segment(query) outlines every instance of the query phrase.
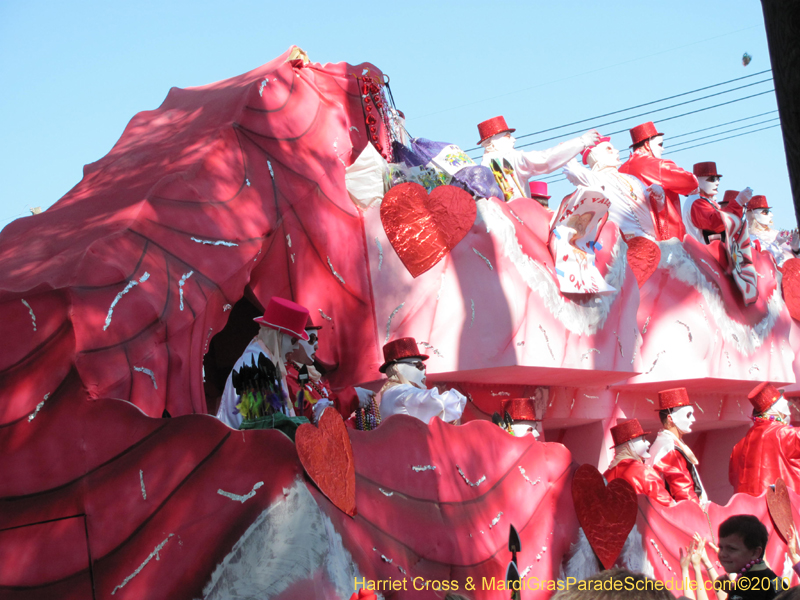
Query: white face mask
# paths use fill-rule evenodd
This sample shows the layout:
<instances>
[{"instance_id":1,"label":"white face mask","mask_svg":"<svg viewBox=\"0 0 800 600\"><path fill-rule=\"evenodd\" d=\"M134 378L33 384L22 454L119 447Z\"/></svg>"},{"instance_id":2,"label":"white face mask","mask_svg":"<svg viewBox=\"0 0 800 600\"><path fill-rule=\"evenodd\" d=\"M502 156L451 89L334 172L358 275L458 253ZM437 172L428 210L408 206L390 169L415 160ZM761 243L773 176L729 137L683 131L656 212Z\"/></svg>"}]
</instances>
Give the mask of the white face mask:
<instances>
[{"instance_id":1,"label":"white face mask","mask_svg":"<svg viewBox=\"0 0 800 600\"><path fill-rule=\"evenodd\" d=\"M674 410L671 414L672 419L674 424L682 434L690 433L692 426L696 419L694 415L694 407L690 406L685 406Z\"/></svg>"},{"instance_id":2,"label":"white face mask","mask_svg":"<svg viewBox=\"0 0 800 600\"><path fill-rule=\"evenodd\" d=\"M773 216L771 211L762 212L762 209L757 209L753 211L753 219L761 225L767 227L771 227L773 223Z\"/></svg>"},{"instance_id":3,"label":"white face mask","mask_svg":"<svg viewBox=\"0 0 800 600\"><path fill-rule=\"evenodd\" d=\"M712 198L716 196L718 192L719 184L719 177L698 177L699 186L702 191L706 197Z\"/></svg>"},{"instance_id":4,"label":"white face mask","mask_svg":"<svg viewBox=\"0 0 800 600\"><path fill-rule=\"evenodd\" d=\"M511 426L511 428L514 433L515 437L522 437L528 435L533 435L537 439L541 436L538 430L536 421L521 421L523 420L514 422Z\"/></svg>"},{"instance_id":5,"label":"white face mask","mask_svg":"<svg viewBox=\"0 0 800 600\"><path fill-rule=\"evenodd\" d=\"M609 142L602 142L593 148L590 152L587 158L587 164L593 169L601 169L609 167L618 167L620 163L618 150Z\"/></svg>"},{"instance_id":6,"label":"white face mask","mask_svg":"<svg viewBox=\"0 0 800 600\"><path fill-rule=\"evenodd\" d=\"M507 152L513 149L516 139L507 133L505 134L499 134L496 138L491 140L487 146L487 151L495 151L501 153Z\"/></svg>"},{"instance_id":7,"label":"white face mask","mask_svg":"<svg viewBox=\"0 0 800 600\"><path fill-rule=\"evenodd\" d=\"M786 417L787 421L790 419L791 415L790 407L788 401L781 395L780 399L773 404L770 410L771 411L777 412Z\"/></svg>"},{"instance_id":8,"label":"white face mask","mask_svg":"<svg viewBox=\"0 0 800 600\"><path fill-rule=\"evenodd\" d=\"M423 362L422 364L423 368L420 370L415 364L411 364L404 362L397 362L396 365L397 371L413 385L422 389L425 389L426 374L426 370ZM417 361L422 362L421 359L417 359L413 362Z\"/></svg>"},{"instance_id":9,"label":"white face mask","mask_svg":"<svg viewBox=\"0 0 800 600\"><path fill-rule=\"evenodd\" d=\"M654 157L660 159L663 153L663 136L656 136L649 141L650 149Z\"/></svg>"},{"instance_id":10,"label":"white face mask","mask_svg":"<svg viewBox=\"0 0 800 600\"><path fill-rule=\"evenodd\" d=\"M640 437L636 439L629 442L631 450L637 455L643 459L649 458L650 456L649 452L650 444L645 437Z\"/></svg>"},{"instance_id":11,"label":"white face mask","mask_svg":"<svg viewBox=\"0 0 800 600\"><path fill-rule=\"evenodd\" d=\"M291 341L293 340L292 336L288 334L282 333L280 337L281 339L281 354L284 360L285 361L288 354L299 348L299 341ZM296 340L298 338L293 338Z\"/></svg>"}]
</instances>

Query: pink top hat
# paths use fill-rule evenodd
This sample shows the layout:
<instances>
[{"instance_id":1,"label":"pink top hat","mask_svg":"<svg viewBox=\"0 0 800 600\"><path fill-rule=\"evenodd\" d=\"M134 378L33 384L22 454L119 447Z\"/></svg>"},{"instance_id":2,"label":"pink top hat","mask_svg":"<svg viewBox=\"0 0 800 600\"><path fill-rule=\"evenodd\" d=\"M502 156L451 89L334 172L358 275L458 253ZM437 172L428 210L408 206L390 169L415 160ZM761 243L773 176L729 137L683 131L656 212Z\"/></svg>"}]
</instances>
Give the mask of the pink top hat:
<instances>
[{"instance_id":1,"label":"pink top hat","mask_svg":"<svg viewBox=\"0 0 800 600\"><path fill-rule=\"evenodd\" d=\"M508 127L503 116L498 116L482 122L478 124L478 128L480 139L478 143L479 145L492 136L501 133L509 132L511 133L517 130Z\"/></svg>"},{"instance_id":2,"label":"pink top hat","mask_svg":"<svg viewBox=\"0 0 800 600\"><path fill-rule=\"evenodd\" d=\"M308 309L290 300L277 297L272 297L262 317L258 317L254 319L255 322L282 332L291 334L294 337L308 341L310 336L306 333L305 328L310 316Z\"/></svg>"},{"instance_id":3,"label":"pink top hat","mask_svg":"<svg viewBox=\"0 0 800 600\"><path fill-rule=\"evenodd\" d=\"M588 156L591 151L598 145L605 142L609 142L611 138L609 137L600 137L597 143L584 149L581 154L582 158L584 164L588 164Z\"/></svg>"},{"instance_id":4,"label":"pink top hat","mask_svg":"<svg viewBox=\"0 0 800 600\"><path fill-rule=\"evenodd\" d=\"M550 199L551 195L548 195L548 187L546 182L538 181L531 181L529 184L532 198L538 198Z\"/></svg>"}]
</instances>

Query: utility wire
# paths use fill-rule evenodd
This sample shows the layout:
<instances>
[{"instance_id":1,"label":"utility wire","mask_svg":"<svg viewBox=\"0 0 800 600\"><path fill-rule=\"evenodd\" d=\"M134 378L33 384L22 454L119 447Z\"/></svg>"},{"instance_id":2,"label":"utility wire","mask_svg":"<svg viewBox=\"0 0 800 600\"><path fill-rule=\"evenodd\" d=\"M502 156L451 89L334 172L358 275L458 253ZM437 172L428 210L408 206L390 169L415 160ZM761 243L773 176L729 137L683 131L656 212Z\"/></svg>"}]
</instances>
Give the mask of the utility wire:
<instances>
[{"instance_id":1,"label":"utility wire","mask_svg":"<svg viewBox=\"0 0 800 600\"><path fill-rule=\"evenodd\" d=\"M699 92L770 72L771 68L753 74L719 83L674 95L637 105L569 123L534 132L515 136L518 140L523 138L545 133L572 126L577 124L589 122L599 119L659 103ZM656 112L698 101L767 82L772 80L771 77L761 81L734 88L671 106L658 109L651 112ZM479 146L465 150L469 152L482 148Z\"/></svg>"},{"instance_id":2,"label":"utility wire","mask_svg":"<svg viewBox=\"0 0 800 600\"><path fill-rule=\"evenodd\" d=\"M771 114L778 112L776 108L775 110L769 111L748 117L728 122L682 134L676 135L670 135L668 139L672 140L694 134L724 126L752 119Z\"/></svg>"},{"instance_id":3,"label":"utility wire","mask_svg":"<svg viewBox=\"0 0 800 600\"><path fill-rule=\"evenodd\" d=\"M659 123L668 121L727 105L774 92L774 88L769 90L707 107L665 118L659 119ZM584 132L582 130L579 130L557 136L540 140L519 146L521 148L544 142L558 139ZM595 128L605 126L648 115L661 110L666 110L674 107L666 107L663 109L659 109L647 113L643 113L599 125ZM629 129L622 129L605 135L613 135L627 131Z\"/></svg>"},{"instance_id":4,"label":"utility wire","mask_svg":"<svg viewBox=\"0 0 800 600\"><path fill-rule=\"evenodd\" d=\"M679 146L722 135L736 131L738 131L759 125L779 120L779 116L774 118L759 122L736 128L730 129L712 134L677 143L678 144L670 144L669 149Z\"/></svg>"},{"instance_id":5,"label":"utility wire","mask_svg":"<svg viewBox=\"0 0 800 600\"><path fill-rule=\"evenodd\" d=\"M706 145L726 140L735 138L770 129L780 126L780 123L758 129L719 139L706 142L692 146L681 148L674 151L677 152L687 150Z\"/></svg>"}]
</instances>

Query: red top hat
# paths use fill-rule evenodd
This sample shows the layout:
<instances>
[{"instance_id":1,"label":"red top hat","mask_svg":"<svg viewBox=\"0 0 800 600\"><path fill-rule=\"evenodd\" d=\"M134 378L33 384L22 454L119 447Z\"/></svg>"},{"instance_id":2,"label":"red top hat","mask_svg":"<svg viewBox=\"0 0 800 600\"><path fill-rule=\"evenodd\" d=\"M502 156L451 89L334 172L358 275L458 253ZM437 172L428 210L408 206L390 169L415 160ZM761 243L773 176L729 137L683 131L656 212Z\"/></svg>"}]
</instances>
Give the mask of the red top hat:
<instances>
[{"instance_id":1,"label":"red top hat","mask_svg":"<svg viewBox=\"0 0 800 600\"><path fill-rule=\"evenodd\" d=\"M686 388L674 388L659 392L659 407L657 410L673 409L691 405Z\"/></svg>"},{"instance_id":2,"label":"red top hat","mask_svg":"<svg viewBox=\"0 0 800 600\"><path fill-rule=\"evenodd\" d=\"M725 190L722 201L719 204L721 205L736 201L736 198L740 192L733 190Z\"/></svg>"},{"instance_id":3,"label":"red top hat","mask_svg":"<svg viewBox=\"0 0 800 600\"><path fill-rule=\"evenodd\" d=\"M722 177L722 175L717 172L716 163L708 161L710 162L703 162L697 163L693 165L693 174L698 177Z\"/></svg>"},{"instance_id":4,"label":"red top hat","mask_svg":"<svg viewBox=\"0 0 800 600\"><path fill-rule=\"evenodd\" d=\"M498 116L482 122L478 124L478 128L480 139L478 144L482 143L487 139L496 134L508 132L512 133L517 130L508 127L503 116Z\"/></svg>"},{"instance_id":5,"label":"red top hat","mask_svg":"<svg viewBox=\"0 0 800 600\"><path fill-rule=\"evenodd\" d=\"M535 404L533 398L515 398L502 400L502 410L508 412L513 421L521 420L528 421L542 421L535 416Z\"/></svg>"},{"instance_id":6,"label":"red top hat","mask_svg":"<svg viewBox=\"0 0 800 600\"><path fill-rule=\"evenodd\" d=\"M384 373L387 367L392 363L405 358L418 358L426 361L430 356L419 353L415 339L411 337L394 339L383 346L384 362L379 369L380 373Z\"/></svg>"},{"instance_id":7,"label":"red top hat","mask_svg":"<svg viewBox=\"0 0 800 600\"><path fill-rule=\"evenodd\" d=\"M610 137L600 137L597 143L585 148L581 153L582 159L584 164L588 164L588 156L592 149L593 149L598 145L602 143L610 141Z\"/></svg>"},{"instance_id":8,"label":"red top hat","mask_svg":"<svg viewBox=\"0 0 800 600\"><path fill-rule=\"evenodd\" d=\"M747 210L763 209L767 209L771 208L768 204L765 195L756 195L751 198L747 205Z\"/></svg>"},{"instance_id":9,"label":"red top hat","mask_svg":"<svg viewBox=\"0 0 800 600\"><path fill-rule=\"evenodd\" d=\"M760 414L766 412L774 403L780 399L781 395L780 391L774 387L770 382L762 382L749 393L748 398L754 408L756 414Z\"/></svg>"},{"instance_id":10,"label":"red top hat","mask_svg":"<svg viewBox=\"0 0 800 600\"><path fill-rule=\"evenodd\" d=\"M254 321L262 325L267 326L282 332L288 333L295 337L308 341L309 337L305 330L305 325L309 318L309 313L308 309L292 301L282 298L272 296L263 316L255 318Z\"/></svg>"},{"instance_id":11,"label":"red top hat","mask_svg":"<svg viewBox=\"0 0 800 600\"><path fill-rule=\"evenodd\" d=\"M654 137L663 135L663 133L658 132L653 122L647 122L630 129L630 133L633 147L638 144Z\"/></svg>"},{"instance_id":12,"label":"red top hat","mask_svg":"<svg viewBox=\"0 0 800 600\"><path fill-rule=\"evenodd\" d=\"M546 182L540 181L531 181L529 183L531 195L534 198L538 197L546 199L550 199L551 195L548 195L548 187Z\"/></svg>"},{"instance_id":13,"label":"red top hat","mask_svg":"<svg viewBox=\"0 0 800 600\"><path fill-rule=\"evenodd\" d=\"M322 326L316 326L313 321L310 314L309 315L304 329L307 330L318 330L322 329Z\"/></svg>"},{"instance_id":14,"label":"red top hat","mask_svg":"<svg viewBox=\"0 0 800 600\"><path fill-rule=\"evenodd\" d=\"M644 436L651 432L644 432L637 418L622 422L610 429L614 443L614 446L619 446L633 439Z\"/></svg>"}]
</instances>

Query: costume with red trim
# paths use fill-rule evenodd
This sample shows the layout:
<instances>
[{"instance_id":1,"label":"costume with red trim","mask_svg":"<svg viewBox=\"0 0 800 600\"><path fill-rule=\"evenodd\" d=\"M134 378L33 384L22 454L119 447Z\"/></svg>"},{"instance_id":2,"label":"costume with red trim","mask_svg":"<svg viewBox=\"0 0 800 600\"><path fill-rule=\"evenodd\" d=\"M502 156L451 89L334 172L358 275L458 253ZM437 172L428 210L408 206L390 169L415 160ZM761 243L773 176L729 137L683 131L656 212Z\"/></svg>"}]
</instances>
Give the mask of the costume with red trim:
<instances>
[{"instance_id":1,"label":"costume with red trim","mask_svg":"<svg viewBox=\"0 0 800 600\"><path fill-rule=\"evenodd\" d=\"M287 376L286 381L296 414L304 416L313 422L314 420L313 406L320 400L326 399L332 401L334 407L346 421L359 406L359 400L356 390L352 387L347 387L337 392L333 392L328 384L321 378L314 378L309 375L309 369L299 367L291 362L287 367Z\"/></svg>"},{"instance_id":2,"label":"costume with red trim","mask_svg":"<svg viewBox=\"0 0 800 600\"><path fill-rule=\"evenodd\" d=\"M700 231L707 231L715 233L725 232L725 223L723 219L720 215L720 212L726 212L742 219L743 213L743 207L736 202L729 202L723 209L715 201L700 194L687 197L687 202L691 202L691 208L690 215L692 224ZM703 241L702 236L698 241Z\"/></svg>"},{"instance_id":3,"label":"costume with red trim","mask_svg":"<svg viewBox=\"0 0 800 600\"><path fill-rule=\"evenodd\" d=\"M778 477L783 478L788 487L800 493L800 431L786 424L766 419L758 419L743 438L735 445L731 455L729 470L729 480L734 488L734 493L744 493L757 496L764 492L768 486L773 485Z\"/></svg>"},{"instance_id":4,"label":"costume with red trim","mask_svg":"<svg viewBox=\"0 0 800 600\"><path fill-rule=\"evenodd\" d=\"M629 482L637 493L646 495L656 502L666 506L673 505L673 499L668 492L660 475L653 469L640 460L628 458L622 460L603 474L608 483L617 478L621 478Z\"/></svg>"},{"instance_id":5,"label":"costume with red trim","mask_svg":"<svg viewBox=\"0 0 800 600\"><path fill-rule=\"evenodd\" d=\"M673 161L656 158L652 156L632 152L630 158L624 164L619 167L619 172L633 175L642 181L647 186L655 184L659 185L664 189L665 205L661 211L657 211L655 206L651 207L655 217L658 239L663 240L676 237L681 241L686 233L681 215L681 207L679 195L688 195L695 191L698 186L697 178L691 173L677 166Z\"/></svg>"},{"instance_id":6,"label":"costume with red trim","mask_svg":"<svg viewBox=\"0 0 800 600\"><path fill-rule=\"evenodd\" d=\"M698 461L689 448L671 432L666 430L661 430L650 449L651 457L647 462L664 478L665 486L672 497L677 501L689 499L698 502L707 502L707 497L697 470Z\"/></svg>"}]
</instances>

